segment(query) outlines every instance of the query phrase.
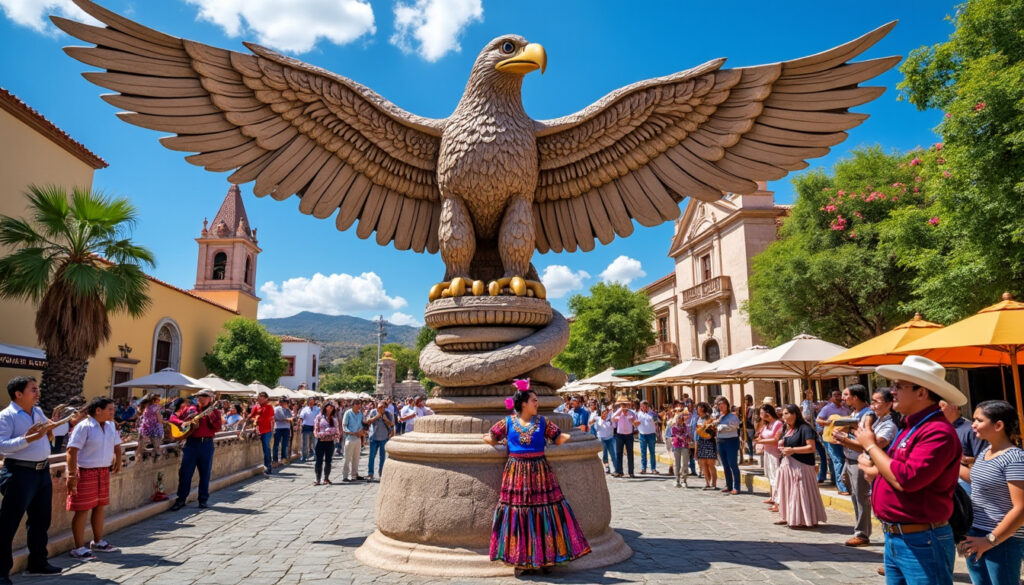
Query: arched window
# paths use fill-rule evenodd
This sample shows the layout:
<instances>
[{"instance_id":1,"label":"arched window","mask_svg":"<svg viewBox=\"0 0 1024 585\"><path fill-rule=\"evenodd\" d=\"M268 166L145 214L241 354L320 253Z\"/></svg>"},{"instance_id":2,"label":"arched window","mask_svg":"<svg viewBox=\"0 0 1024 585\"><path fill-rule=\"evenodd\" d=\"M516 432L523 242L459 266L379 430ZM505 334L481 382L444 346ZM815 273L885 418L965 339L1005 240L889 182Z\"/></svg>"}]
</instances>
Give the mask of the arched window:
<instances>
[{"instance_id":1,"label":"arched window","mask_svg":"<svg viewBox=\"0 0 1024 585\"><path fill-rule=\"evenodd\" d=\"M244 282L251 285L252 283L251 257L247 256L245 264L245 271Z\"/></svg>"},{"instance_id":2,"label":"arched window","mask_svg":"<svg viewBox=\"0 0 1024 585\"><path fill-rule=\"evenodd\" d=\"M223 252L217 252L214 257L212 273L211 276L212 280L224 280L226 277L226 271L227 255Z\"/></svg>"},{"instance_id":3,"label":"arched window","mask_svg":"<svg viewBox=\"0 0 1024 585\"><path fill-rule=\"evenodd\" d=\"M166 368L171 368L178 371L180 367L182 336L177 324L171 318L165 318L158 323L155 331L152 356L152 371L157 372Z\"/></svg>"}]
</instances>

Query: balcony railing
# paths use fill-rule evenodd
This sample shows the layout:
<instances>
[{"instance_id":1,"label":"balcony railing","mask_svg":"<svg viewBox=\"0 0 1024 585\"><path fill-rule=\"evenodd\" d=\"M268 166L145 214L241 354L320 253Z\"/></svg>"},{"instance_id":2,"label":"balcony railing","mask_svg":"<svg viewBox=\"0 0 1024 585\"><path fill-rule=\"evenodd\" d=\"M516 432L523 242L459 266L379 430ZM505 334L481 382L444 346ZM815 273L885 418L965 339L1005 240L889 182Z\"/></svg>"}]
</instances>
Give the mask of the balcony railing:
<instances>
[{"instance_id":1,"label":"balcony railing","mask_svg":"<svg viewBox=\"0 0 1024 585\"><path fill-rule=\"evenodd\" d=\"M728 298L731 294L731 283L730 276L722 276L714 277L688 289L682 291L681 296L681 305L683 309L691 308L722 298Z\"/></svg>"},{"instance_id":2,"label":"balcony railing","mask_svg":"<svg viewBox=\"0 0 1024 585\"><path fill-rule=\"evenodd\" d=\"M671 361L680 359L677 346L674 342L665 342L659 342L647 347L645 354L645 360L667 360Z\"/></svg>"}]
</instances>

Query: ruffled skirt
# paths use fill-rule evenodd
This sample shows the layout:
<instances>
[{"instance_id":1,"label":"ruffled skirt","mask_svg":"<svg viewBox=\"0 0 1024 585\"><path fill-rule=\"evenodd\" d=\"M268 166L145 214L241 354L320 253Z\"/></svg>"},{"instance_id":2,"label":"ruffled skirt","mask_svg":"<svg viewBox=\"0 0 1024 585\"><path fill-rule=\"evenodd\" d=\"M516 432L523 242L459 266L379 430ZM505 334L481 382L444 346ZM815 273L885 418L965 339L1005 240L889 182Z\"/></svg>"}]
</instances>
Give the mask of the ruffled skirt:
<instances>
[{"instance_id":1,"label":"ruffled skirt","mask_svg":"<svg viewBox=\"0 0 1024 585\"><path fill-rule=\"evenodd\" d=\"M538 568L571 561L590 552L590 547L569 505L565 500L552 469L544 456L532 458L510 457L506 464L502 481L500 500L494 514L489 558L522 568Z\"/></svg>"},{"instance_id":2,"label":"ruffled skirt","mask_svg":"<svg viewBox=\"0 0 1024 585\"><path fill-rule=\"evenodd\" d=\"M782 519L790 526L813 527L827 520L826 512L817 483L817 477L814 466L802 463L791 457L784 457L776 473L776 484L774 494Z\"/></svg>"}]
</instances>

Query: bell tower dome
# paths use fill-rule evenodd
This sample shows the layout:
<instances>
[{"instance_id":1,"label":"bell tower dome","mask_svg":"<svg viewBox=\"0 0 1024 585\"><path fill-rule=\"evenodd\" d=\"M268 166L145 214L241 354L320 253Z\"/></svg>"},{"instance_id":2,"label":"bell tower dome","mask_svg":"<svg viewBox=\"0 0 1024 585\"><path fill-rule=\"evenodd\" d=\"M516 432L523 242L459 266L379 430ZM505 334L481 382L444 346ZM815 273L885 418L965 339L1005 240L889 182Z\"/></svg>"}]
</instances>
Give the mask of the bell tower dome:
<instances>
[{"instance_id":1,"label":"bell tower dome","mask_svg":"<svg viewBox=\"0 0 1024 585\"><path fill-rule=\"evenodd\" d=\"M197 277L193 293L232 309L247 317L255 318L258 299L255 295L255 277L258 255L262 250L257 246L256 230L251 228L243 204L239 187L233 184L229 189L219 210L211 223L204 219L201 235L196 240L199 245L197 268Z\"/></svg>"}]
</instances>

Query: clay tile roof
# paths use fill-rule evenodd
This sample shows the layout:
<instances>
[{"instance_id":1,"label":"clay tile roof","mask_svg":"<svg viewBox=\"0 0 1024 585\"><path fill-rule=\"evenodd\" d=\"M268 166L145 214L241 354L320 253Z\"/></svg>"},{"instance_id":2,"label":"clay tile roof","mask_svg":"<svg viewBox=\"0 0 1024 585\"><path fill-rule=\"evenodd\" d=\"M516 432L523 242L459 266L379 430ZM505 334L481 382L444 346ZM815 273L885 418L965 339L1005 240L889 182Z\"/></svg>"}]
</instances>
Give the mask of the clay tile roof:
<instances>
[{"instance_id":1,"label":"clay tile roof","mask_svg":"<svg viewBox=\"0 0 1024 585\"><path fill-rule=\"evenodd\" d=\"M34 109L29 106L4 88L0 87L0 108L9 113L16 118L66 150L96 170L108 167L108 163L73 138Z\"/></svg>"},{"instance_id":2,"label":"clay tile roof","mask_svg":"<svg viewBox=\"0 0 1024 585\"><path fill-rule=\"evenodd\" d=\"M301 338L289 335L281 335L280 338L282 342L307 342L308 340Z\"/></svg>"},{"instance_id":3,"label":"clay tile roof","mask_svg":"<svg viewBox=\"0 0 1024 585\"><path fill-rule=\"evenodd\" d=\"M249 222L242 200L240 189L237 185L231 185L218 212L209 226L209 232L211 237L224 237L228 238L241 237L252 241L252 227ZM218 227L223 220L228 229L223 232L218 232ZM240 225L243 226L240 231Z\"/></svg>"}]
</instances>

